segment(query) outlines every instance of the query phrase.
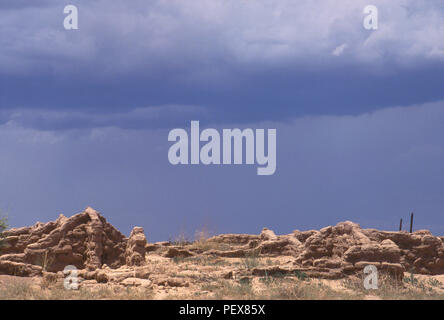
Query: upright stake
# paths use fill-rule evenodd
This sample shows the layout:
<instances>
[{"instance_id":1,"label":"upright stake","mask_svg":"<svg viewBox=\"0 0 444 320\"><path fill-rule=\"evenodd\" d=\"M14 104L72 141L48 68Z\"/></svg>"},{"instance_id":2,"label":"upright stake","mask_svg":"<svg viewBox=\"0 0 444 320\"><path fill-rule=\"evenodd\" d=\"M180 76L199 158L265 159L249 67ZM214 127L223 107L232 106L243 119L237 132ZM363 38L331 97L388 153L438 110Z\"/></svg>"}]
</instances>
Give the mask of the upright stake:
<instances>
[{"instance_id":1,"label":"upright stake","mask_svg":"<svg viewBox=\"0 0 444 320\"><path fill-rule=\"evenodd\" d=\"M412 211L411 215L410 224L410 233L412 233L413 225L413 219L414 215Z\"/></svg>"},{"instance_id":2,"label":"upright stake","mask_svg":"<svg viewBox=\"0 0 444 320\"><path fill-rule=\"evenodd\" d=\"M402 217L400 220L399 231L402 231L402 224L403 222Z\"/></svg>"}]
</instances>

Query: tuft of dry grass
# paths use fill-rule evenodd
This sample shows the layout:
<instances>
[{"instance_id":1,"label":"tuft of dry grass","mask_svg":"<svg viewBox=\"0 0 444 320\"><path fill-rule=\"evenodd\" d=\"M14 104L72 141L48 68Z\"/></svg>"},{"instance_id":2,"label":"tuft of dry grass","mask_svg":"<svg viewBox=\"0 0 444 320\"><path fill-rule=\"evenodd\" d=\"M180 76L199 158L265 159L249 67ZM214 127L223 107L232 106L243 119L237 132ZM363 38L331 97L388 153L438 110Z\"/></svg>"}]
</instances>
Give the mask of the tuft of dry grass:
<instances>
[{"instance_id":1,"label":"tuft of dry grass","mask_svg":"<svg viewBox=\"0 0 444 320\"><path fill-rule=\"evenodd\" d=\"M207 228L203 228L195 232L194 241L190 240L186 233L182 232L177 236L175 237L173 241L169 240L171 244L176 246L185 247L190 250L201 252L212 250L221 251L227 251L232 249L229 244L221 243L211 240L211 232Z\"/></svg>"},{"instance_id":2,"label":"tuft of dry grass","mask_svg":"<svg viewBox=\"0 0 444 320\"><path fill-rule=\"evenodd\" d=\"M210 284L202 286L202 290L211 292L211 298L218 300L225 300L229 299L238 300L248 300L255 299L255 293L251 284L249 281L238 281L238 282L226 280L220 280L215 284Z\"/></svg>"},{"instance_id":3,"label":"tuft of dry grass","mask_svg":"<svg viewBox=\"0 0 444 320\"><path fill-rule=\"evenodd\" d=\"M412 274L401 281L384 274L380 276L378 284L378 289L370 290L366 290L363 286L363 279L356 278L354 279L351 278L343 280L344 287L353 291L360 295L373 295L381 299L388 300L433 300L437 299L442 300L444 299L444 293L438 287L442 284L435 279L432 278L427 281L419 280Z\"/></svg>"},{"instance_id":4,"label":"tuft of dry grass","mask_svg":"<svg viewBox=\"0 0 444 320\"><path fill-rule=\"evenodd\" d=\"M34 285L25 281L16 281L1 285L3 286L0 291L0 300L148 300L153 298L153 293L152 289L138 288L130 288L112 287L105 285L94 288L81 288L78 290L67 290L64 288L62 283L47 283L39 285Z\"/></svg>"},{"instance_id":5,"label":"tuft of dry grass","mask_svg":"<svg viewBox=\"0 0 444 320\"><path fill-rule=\"evenodd\" d=\"M182 232L172 240L168 241L173 245L183 247L192 243L188 236L185 232Z\"/></svg>"},{"instance_id":6,"label":"tuft of dry grass","mask_svg":"<svg viewBox=\"0 0 444 320\"><path fill-rule=\"evenodd\" d=\"M249 270L253 269L261 265L261 262L259 256L259 252L253 251L252 252L248 254L242 259L242 263L245 268Z\"/></svg>"},{"instance_id":7,"label":"tuft of dry grass","mask_svg":"<svg viewBox=\"0 0 444 320\"><path fill-rule=\"evenodd\" d=\"M231 247L227 244L216 242L209 239L200 239L202 240L197 240L190 245L189 249L198 251L203 252L211 250L220 251L227 251L231 250Z\"/></svg>"}]
</instances>

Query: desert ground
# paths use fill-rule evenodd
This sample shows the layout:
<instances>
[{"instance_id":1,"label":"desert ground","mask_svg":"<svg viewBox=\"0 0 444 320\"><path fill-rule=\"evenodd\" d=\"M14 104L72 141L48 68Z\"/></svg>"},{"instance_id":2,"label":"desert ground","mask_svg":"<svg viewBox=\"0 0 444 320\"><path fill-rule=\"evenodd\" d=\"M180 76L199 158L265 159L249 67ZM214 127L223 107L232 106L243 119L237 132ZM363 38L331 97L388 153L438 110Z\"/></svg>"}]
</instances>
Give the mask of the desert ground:
<instances>
[{"instance_id":1,"label":"desert ground","mask_svg":"<svg viewBox=\"0 0 444 320\"><path fill-rule=\"evenodd\" d=\"M0 299L257 299L444 299L444 252L443 237L436 237L426 230L419 230L412 233L363 229L358 224L347 221L318 230L301 231L297 230L287 235L277 235L266 227L258 235L238 234L226 234L210 236L203 232L198 233L193 241L180 237L170 241L149 243L142 228L135 227L129 237L125 237L99 213L89 207L85 211L68 218L62 215L57 220L28 227L10 229L4 233L5 243L0 252ZM378 269L378 289L366 289L364 285L364 267L372 264ZM65 269L67 265L76 267L75 274Z\"/></svg>"},{"instance_id":2,"label":"desert ground","mask_svg":"<svg viewBox=\"0 0 444 320\"><path fill-rule=\"evenodd\" d=\"M248 277L237 279L225 279L217 277L221 265L225 265L226 269L236 270L241 274L249 274L248 269L241 266L244 262L237 259L211 259L198 261L191 259L185 259L179 262L164 261L164 259L158 259L158 263L165 263L162 267L158 267L156 271L164 270L162 276L168 277L171 281L160 284L156 284L150 281L143 281L136 278L127 278L122 284L101 283L91 280L83 281L78 290L65 290L62 279L53 281L41 276L31 277L23 277L4 275L0 275L0 299L62 300L112 300L116 299L125 300L187 299L191 300L208 299L237 299L242 300L254 299L303 300L307 299L324 300L383 300L428 299L439 300L444 299L444 275L434 276L410 274L406 273L403 282L397 282L390 278L381 280L377 290L366 290L363 285L363 279L355 277L333 280L326 279L306 278L296 275L278 275L266 277ZM258 263L267 265L270 261L265 260ZM277 259L271 259L271 263L278 263ZM212 275L210 270L215 271Z\"/></svg>"}]
</instances>

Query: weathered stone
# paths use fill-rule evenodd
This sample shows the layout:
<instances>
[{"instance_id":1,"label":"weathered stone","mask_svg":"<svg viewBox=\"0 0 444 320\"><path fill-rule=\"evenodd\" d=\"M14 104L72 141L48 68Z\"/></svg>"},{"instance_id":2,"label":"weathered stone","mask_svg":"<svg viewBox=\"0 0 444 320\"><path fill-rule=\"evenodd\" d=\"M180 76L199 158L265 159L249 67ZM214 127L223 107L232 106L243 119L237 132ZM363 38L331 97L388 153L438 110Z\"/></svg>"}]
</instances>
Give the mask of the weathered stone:
<instances>
[{"instance_id":1,"label":"weathered stone","mask_svg":"<svg viewBox=\"0 0 444 320\"><path fill-rule=\"evenodd\" d=\"M277 240L277 237L275 233L271 230L267 228L263 228L263 229L260 235L260 239L263 240L268 241L272 241Z\"/></svg>"},{"instance_id":2,"label":"weathered stone","mask_svg":"<svg viewBox=\"0 0 444 320\"><path fill-rule=\"evenodd\" d=\"M165 255L165 257L170 258L177 258L175 257L183 258L193 256L193 254L187 250L170 247Z\"/></svg>"},{"instance_id":3,"label":"weathered stone","mask_svg":"<svg viewBox=\"0 0 444 320\"><path fill-rule=\"evenodd\" d=\"M116 229L112 226L97 212L93 208L88 208L83 212L68 218L60 214L56 221L45 223L37 223L31 227L11 229L4 232L6 239L6 245L1 252L0 260L23 264L24 265L37 266L46 271L54 272L61 271L68 265L73 265L80 269L86 268L90 270L94 270L101 267L103 262L113 267L119 267L125 263L125 249L127 239ZM4 265L0 272L8 274L12 274L13 265ZM23 272L35 275L36 271L32 268Z\"/></svg>"},{"instance_id":4,"label":"weathered stone","mask_svg":"<svg viewBox=\"0 0 444 320\"><path fill-rule=\"evenodd\" d=\"M126 264L129 266L140 266L145 264L145 260L146 248L147 241L142 227L134 227L127 242L127 246L125 254L126 256Z\"/></svg>"}]
</instances>

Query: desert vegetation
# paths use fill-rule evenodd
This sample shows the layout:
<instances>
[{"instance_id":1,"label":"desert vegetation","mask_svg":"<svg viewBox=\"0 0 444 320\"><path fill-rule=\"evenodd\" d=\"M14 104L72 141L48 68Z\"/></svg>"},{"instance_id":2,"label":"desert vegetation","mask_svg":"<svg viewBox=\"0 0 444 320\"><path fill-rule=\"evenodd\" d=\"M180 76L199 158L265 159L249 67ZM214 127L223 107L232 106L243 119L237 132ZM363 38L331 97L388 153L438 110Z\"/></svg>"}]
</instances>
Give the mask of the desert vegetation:
<instances>
[{"instance_id":1,"label":"desert vegetation","mask_svg":"<svg viewBox=\"0 0 444 320\"><path fill-rule=\"evenodd\" d=\"M7 218L0 215L0 253L1 255L1 251L3 244L4 246L4 239L5 237L3 233L7 228L8 226L7 222Z\"/></svg>"}]
</instances>

